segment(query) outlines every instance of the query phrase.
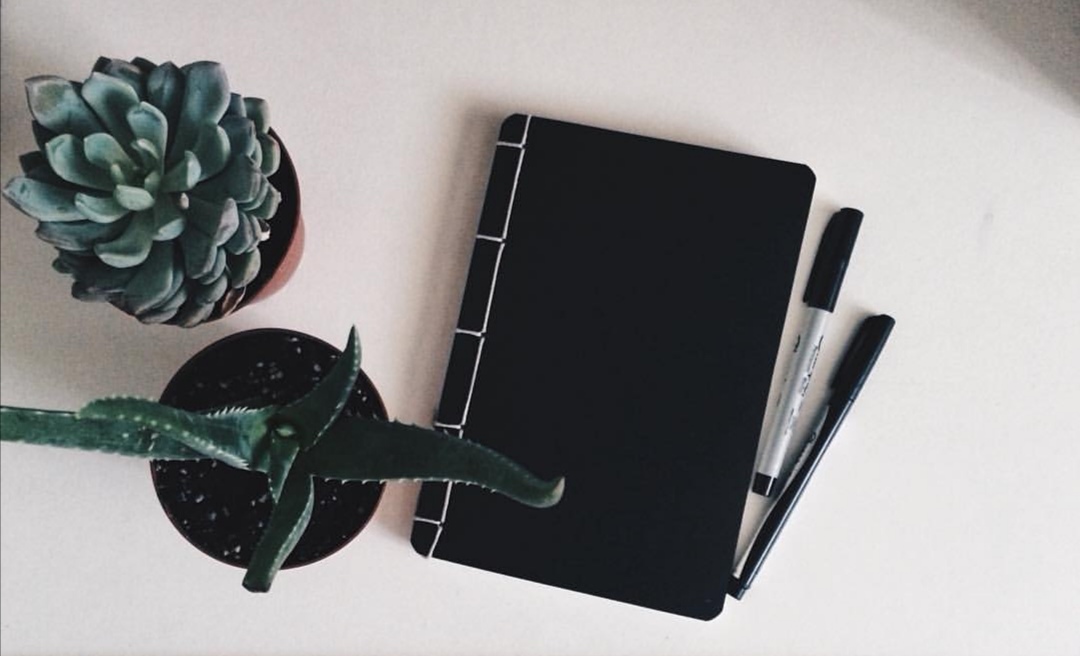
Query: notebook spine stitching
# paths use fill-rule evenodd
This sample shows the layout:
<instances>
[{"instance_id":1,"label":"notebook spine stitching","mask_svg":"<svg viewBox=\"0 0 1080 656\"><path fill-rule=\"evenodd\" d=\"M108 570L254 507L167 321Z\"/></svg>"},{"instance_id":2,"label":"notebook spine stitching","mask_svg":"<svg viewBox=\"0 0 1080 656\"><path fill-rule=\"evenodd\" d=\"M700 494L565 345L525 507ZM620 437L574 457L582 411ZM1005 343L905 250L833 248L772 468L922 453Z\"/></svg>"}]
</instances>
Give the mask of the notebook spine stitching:
<instances>
[{"instance_id":1,"label":"notebook spine stitching","mask_svg":"<svg viewBox=\"0 0 1080 656\"><path fill-rule=\"evenodd\" d=\"M529 128L532 116L526 115L520 142L501 140L496 142L496 149L518 149L505 218L502 224L501 234L494 235L477 232L476 242L493 242L498 245L482 323L479 330L467 328L465 316L460 316L455 332L455 336L476 340L476 351L463 407L459 421L441 421L445 411L440 410L440 420L433 422L435 428L447 433L455 434L460 438L464 436L468 415L487 332L499 272L505 247L517 192L518 182L526 150ZM425 556L432 557L445 527L448 508L454 482L439 483L443 488L441 508L437 517L423 516L419 507L414 517L414 522L435 527L435 532ZM455 350L458 343L455 339Z\"/></svg>"}]
</instances>

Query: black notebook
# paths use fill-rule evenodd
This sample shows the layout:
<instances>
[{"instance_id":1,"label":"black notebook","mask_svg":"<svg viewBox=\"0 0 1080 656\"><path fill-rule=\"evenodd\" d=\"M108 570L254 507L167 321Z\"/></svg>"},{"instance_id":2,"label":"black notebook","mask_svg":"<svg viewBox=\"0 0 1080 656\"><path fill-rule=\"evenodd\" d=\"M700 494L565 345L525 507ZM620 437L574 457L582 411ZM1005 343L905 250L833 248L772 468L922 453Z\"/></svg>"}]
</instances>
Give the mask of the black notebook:
<instances>
[{"instance_id":1,"label":"black notebook","mask_svg":"<svg viewBox=\"0 0 1080 656\"><path fill-rule=\"evenodd\" d=\"M412 537L413 546L423 555L686 616L710 619L722 610L815 178L807 166L529 116L515 115L505 121L500 132L435 426L506 453L542 477L567 476L563 502L550 509L532 509L476 487L439 483L422 487Z\"/></svg>"}]
</instances>

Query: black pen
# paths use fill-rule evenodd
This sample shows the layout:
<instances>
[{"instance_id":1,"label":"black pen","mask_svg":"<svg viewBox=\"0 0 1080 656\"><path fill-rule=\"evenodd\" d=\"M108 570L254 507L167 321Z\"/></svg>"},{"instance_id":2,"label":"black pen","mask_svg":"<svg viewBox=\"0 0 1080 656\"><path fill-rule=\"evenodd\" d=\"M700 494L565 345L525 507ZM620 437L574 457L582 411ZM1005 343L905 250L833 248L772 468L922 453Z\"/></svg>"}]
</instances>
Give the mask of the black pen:
<instances>
[{"instance_id":1,"label":"black pen","mask_svg":"<svg viewBox=\"0 0 1080 656\"><path fill-rule=\"evenodd\" d=\"M840 363L835 370L830 383L831 391L820 422L808 441L796 466L794 475L766 516L749 549L739 576L731 576L727 593L740 600L752 583L804 490L809 480L858 395L876 362L895 323L894 319L887 315L877 315L865 319L858 329Z\"/></svg>"}]
</instances>

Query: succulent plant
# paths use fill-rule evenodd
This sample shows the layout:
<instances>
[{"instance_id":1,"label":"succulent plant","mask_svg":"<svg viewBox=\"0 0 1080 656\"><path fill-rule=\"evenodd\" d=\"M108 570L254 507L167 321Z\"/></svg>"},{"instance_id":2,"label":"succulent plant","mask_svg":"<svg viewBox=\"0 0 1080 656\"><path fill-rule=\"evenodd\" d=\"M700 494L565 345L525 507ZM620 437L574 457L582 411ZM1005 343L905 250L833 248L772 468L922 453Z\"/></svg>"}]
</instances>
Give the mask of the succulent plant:
<instances>
[{"instance_id":1,"label":"succulent plant","mask_svg":"<svg viewBox=\"0 0 1080 656\"><path fill-rule=\"evenodd\" d=\"M268 106L264 100L232 94L223 67L205 60L178 67L170 62L158 65L139 57L131 61L101 57L87 80L78 84L53 75L29 78L25 84L38 150L20 157L23 174L8 181L2 193L20 211L38 220L37 236L59 250L53 268L74 277L72 295L82 300L107 301L146 323L167 323L190 327L233 310L261 267L259 242L266 239L281 196L267 178L279 168L280 147L268 130Z\"/></svg>"},{"instance_id":2,"label":"succulent plant","mask_svg":"<svg viewBox=\"0 0 1080 656\"><path fill-rule=\"evenodd\" d=\"M76 412L50 411L0 406L0 439L156 459L186 460L212 458L231 466L264 473L275 505L268 524L253 554L243 584L249 591L268 591L278 569L295 546L311 518L313 499L313 477L350 481L384 481L394 479L451 481L480 485L531 506L546 507L559 502L564 488L564 479L541 480L510 459L479 444L433 430L388 421L340 415L360 369L359 342L354 328L342 355L312 391L289 405L258 408L226 408L206 414L184 411L140 398L114 397L95 400Z\"/></svg>"}]
</instances>

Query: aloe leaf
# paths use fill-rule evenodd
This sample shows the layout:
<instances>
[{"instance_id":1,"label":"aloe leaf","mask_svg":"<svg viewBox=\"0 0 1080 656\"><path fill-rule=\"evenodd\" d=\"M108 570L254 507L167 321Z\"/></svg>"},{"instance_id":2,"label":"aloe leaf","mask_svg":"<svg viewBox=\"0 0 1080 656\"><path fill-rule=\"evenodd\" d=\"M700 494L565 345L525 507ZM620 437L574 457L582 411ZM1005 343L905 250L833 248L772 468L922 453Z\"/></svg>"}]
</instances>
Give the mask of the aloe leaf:
<instances>
[{"instance_id":1,"label":"aloe leaf","mask_svg":"<svg viewBox=\"0 0 1080 656\"><path fill-rule=\"evenodd\" d=\"M261 169L264 174L268 176L276 173L279 167L281 158L280 146L274 138L267 134L259 134L258 139L261 149L262 154L261 165Z\"/></svg>"},{"instance_id":2,"label":"aloe leaf","mask_svg":"<svg viewBox=\"0 0 1080 656\"><path fill-rule=\"evenodd\" d=\"M28 105L36 123L54 134L70 134L76 137L83 137L103 130L102 124L83 100L70 81L54 76L39 76L27 79L25 83Z\"/></svg>"},{"instance_id":3,"label":"aloe leaf","mask_svg":"<svg viewBox=\"0 0 1080 656\"><path fill-rule=\"evenodd\" d=\"M110 133L123 143L129 143L135 139L126 119L128 112L141 102L139 96L131 86L121 80L99 72L93 72L82 86L81 95Z\"/></svg>"},{"instance_id":4,"label":"aloe leaf","mask_svg":"<svg viewBox=\"0 0 1080 656\"><path fill-rule=\"evenodd\" d=\"M102 452L128 456L161 459L194 459L202 457L199 453L154 431L128 422L80 418L70 412L46 411L5 406L0 406L0 440Z\"/></svg>"},{"instance_id":5,"label":"aloe leaf","mask_svg":"<svg viewBox=\"0 0 1080 656\"><path fill-rule=\"evenodd\" d=\"M113 197L120 205L133 211L138 211L147 210L153 207L155 202L155 198L150 192L143 188L122 184L118 184L113 191Z\"/></svg>"},{"instance_id":6,"label":"aloe leaf","mask_svg":"<svg viewBox=\"0 0 1080 656\"><path fill-rule=\"evenodd\" d=\"M136 272L136 268L119 269L106 265L96 258L84 258L92 261L72 272L82 294L112 296L123 292ZM61 251L61 256L65 255Z\"/></svg>"},{"instance_id":7,"label":"aloe leaf","mask_svg":"<svg viewBox=\"0 0 1080 656\"><path fill-rule=\"evenodd\" d=\"M252 97L244 98L246 114L254 123L259 134L265 134L269 131L270 119L269 105L264 99Z\"/></svg>"},{"instance_id":8,"label":"aloe leaf","mask_svg":"<svg viewBox=\"0 0 1080 656\"><path fill-rule=\"evenodd\" d=\"M230 273L230 284L233 289L241 288L251 283L257 275L261 267L261 257L259 249L256 248L244 253L237 255L230 255L227 262Z\"/></svg>"},{"instance_id":9,"label":"aloe leaf","mask_svg":"<svg viewBox=\"0 0 1080 656\"><path fill-rule=\"evenodd\" d=\"M267 433L266 422L273 410L231 410L207 415L173 408L150 400L132 397L111 397L93 401L75 413L80 417L128 422L151 429L204 455L238 468L247 468L251 462L254 450Z\"/></svg>"},{"instance_id":10,"label":"aloe leaf","mask_svg":"<svg viewBox=\"0 0 1080 656\"><path fill-rule=\"evenodd\" d=\"M296 440L290 439L276 438L271 440L267 454L268 458L265 464L265 471L268 475L270 490L275 503L279 501L283 487L291 470L293 464L300 450L300 445Z\"/></svg>"},{"instance_id":11,"label":"aloe leaf","mask_svg":"<svg viewBox=\"0 0 1080 656\"><path fill-rule=\"evenodd\" d=\"M437 480L477 484L532 507L547 507L556 504L563 494L564 478L547 481L540 479L510 459L478 443L423 428L359 417L340 417L326 432L318 444L300 456L297 467L302 466L313 475L331 479L374 481L394 479Z\"/></svg>"},{"instance_id":12,"label":"aloe leaf","mask_svg":"<svg viewBox=\"0 0 1080 656\"><path fill-rule=\"evenodd\" d=\"M355 381L360 369L360 346L356 328L352 327L344 350L326 376L309 392L299 399L281 408L274 416L272 421L275 426L282 425L294 428L302 449L310 449L339 415L353 389Z\"/></svg>"},{"instance_id":13,"label":"aloe leaf","mask_svg":"<svg viewBox=\"0 0 1080 656\"><path fill-rule=\"evenodd\" d=\"M143 211L134 214L123 233L114 240L94 244L93 250L104 263L119 268L133 267L143 263L149 254L153 242L154 224L153 214L149 212Z\"/></svg>"},{"instance_id":14,"label":"aloe leaf","mask_svg":"<svg viewBox=\"0 0 1080 656\"><path fill-rule=\"evenodd\" d=\"M61 250L72 251L87 251L93 249L96 244L113 239L122 233L130 223L131 218L125 218L109 224L103 224L90 221L68 222L43 222L39 224L35 232L37 237Z\"/></svg>"},{"instance_id":15,"label":"aloe leaf","mask_svg":"<svg viewBox=\"0 0 1080 656\"><path fill-rule=\"evenodd\" d=\"M18 209L24 213L39 220L48 222L57 221L61 222L80 221L85 219L75 204L76 193L72 190L58 187L22 176L13 177L3 188L2 195Z\"/></svg>"},{"instance_id":16,"label":"aloe leaf","mask_svg":"<svg viewBox=\"0 0 1080 656\"><path fill-rule=\"evenodd\" d=\"M223 67L219 63L202 61L189 64L181 69L186 79L184 95L180 111L172 154L178 159L179 151L191 149L195 143L200 127L218 123L224 115L229 103L229 84Z\"/></svg>"},{"instance_id":17,"label":"aloe leaf","mask_svg":"<svg viewBox=\"0 0 1080 656\"><path fill-rule=\"evenodd\" d=\"M279 499L272 512L266 528L253 554L243 581L243 587L252 592L268 592L278 571L305 531L310 520L314 504L314 486L311 477L294 471L287 478Z\"/></svg>"},{"instance_id":18,"label":"aloe leaf","mask_svg":"<svg viewBox=\"0 0 1080 656\"><path fill-rule=\"evenodd\" d=\"M154 231L153 240L158 241L168 241L178 238L183 232L186 225L186 219L178 207L169 198L155 204L153 209L154 219Z\"/></svg>"},{"instance_id":19,"label":"aloe leaf","mask_svg":"<svg viewBox=\"0 0 1080 656\"><path fill-rule=\"evenodd\" d=\"M85 155L83 140L70 134L63 134L49 141L46 145L45 152L51 167L61 178L74 184L101 190L111 191L115 183L108 172L97 167L90 162Z\"/></svg>"},{"instance_id":20,"label":"aloe leaf","mask_svg":"<svg viewBox=\"0 0 1080 656\"><path fill-rule=\"evenodd\" d=\"M236 203L232 198L227 198L220 202L208 201L195 196L191 196L189 206L185 214L190 225L210 238L211 243L216 247L223 245L233 236L239 225L239 216Z\"/></svg>"},{"instance_id":21,"label":"aloe leaf","mask_svg":"<svg viewBox=\"0 0 1080 656\"><path fill-rule=\"evenodd\" d=\"M125 288L123 297L125 308L131 313L138 315L143 314L168 299L174 290L174 270L173 266L174 248L172 242L154 242L147 258Z\"/></svg>"},{"instance_id":22,"label":"aloe leaf","mask_svg":"<svg viewBox=\"0 0 1080 656\"><path fill-rule=\"evenodd\" d=\"M152 143L159 153L166 153L168 130L167 118L162 111L150 103L144 101L129 110L126 116L127 123L136 139L144 139Z\"/></svg>"},{"instance_id":23,"label":"aloe leaf","mask_svg":"<svg viewBox=\"0 0 1080 656\"><path fill-rule=\"evenodd\" d=\"M121 205L112 197L100 197L82 193L76 193L74 197L74 205L85 218L98 223L111 223L129 214L130 210Z\"/></svg>"},{"instance_id":24,"label":"aloe leaf","mask_svg":"<svg viewBox=\"0 0 1080 656\"><path fill-rule=\"evenodd\" d=\"M199 130L196 141L191 150L195 153L201 167L200 180L206 179L220 173L228 162L231 152L231 145L227 134L219 125L204 125Z\"/></svg>"},{"instance_id":25,"label":"aloe leaf","mask_svg":"<svg viewBox=\"0 0 1080 656\"><path fill-rule=\"evenodd\" d=\"M185 151L182 159L173 166L163 177L161 183L161 190L165 192L177 192L191 190L198 182L202 173L200 161L192 151Z\"/></svg>"}]
</instances>

